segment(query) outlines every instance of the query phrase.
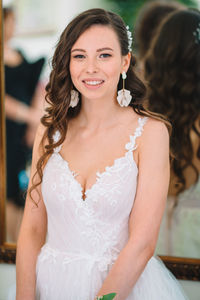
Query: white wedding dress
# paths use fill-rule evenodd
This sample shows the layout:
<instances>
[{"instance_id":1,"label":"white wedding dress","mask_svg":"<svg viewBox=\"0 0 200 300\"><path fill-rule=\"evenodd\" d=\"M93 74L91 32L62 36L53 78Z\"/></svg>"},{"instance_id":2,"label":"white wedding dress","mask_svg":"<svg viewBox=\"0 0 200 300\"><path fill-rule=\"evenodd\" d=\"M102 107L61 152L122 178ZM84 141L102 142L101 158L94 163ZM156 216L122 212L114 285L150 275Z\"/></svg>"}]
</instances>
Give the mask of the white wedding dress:
<instances>
[{"instance_id":1,"label":"white wedding dress","mask_svg":"<svg viewBox=\"0 0 200 300\"><path fill-rule=\"evenodd\" d=\"M136 147L136 138L141 135L147 118L138 118L139 125L130 140L125 146L126 152L124 156L115 160L112 166L106 168L104 172L96 174L97 178L96 183L86 191L86 197L84 202L82 196L82 188L76 179L76 175L70 169L67 161L63 159L59 153L61 146L57 147L45 166L42 184L42 193L48 216L48 230L46 242L42 248L38 257L36 269L36 300L93 300L101 287L103 282L112 266L128 239L128 225L129 217L133 204L137 186L137 178L138 170L133 158L133 152ZM137 282L126 300L179 300L186 299L177 281L159 260L153 256L149 261ZM53 140L58 141L60 132L56 132ZM134 271L134 260L131 263Z\"/></svg>"}]
</instances>

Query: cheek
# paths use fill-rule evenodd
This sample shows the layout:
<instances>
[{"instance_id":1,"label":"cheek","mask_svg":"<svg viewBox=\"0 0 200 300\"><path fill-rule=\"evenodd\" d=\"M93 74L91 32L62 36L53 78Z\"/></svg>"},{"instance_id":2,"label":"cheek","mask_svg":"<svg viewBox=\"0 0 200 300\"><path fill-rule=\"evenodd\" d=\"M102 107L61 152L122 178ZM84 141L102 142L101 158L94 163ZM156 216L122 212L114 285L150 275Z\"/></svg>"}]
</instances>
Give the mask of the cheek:
<instances>
[{"instance_id":1,"label":"cheek","mask_svg":"<svg viewBox=\"0 0 200 300\"><path fill-rule=\"evenodd\" d=\"M78 69L77 65L72 62L70 62L69 68L71 79L74 85L75 84L76 84L77 79L79 70Z\"/></svg>"},{"instance_id":2,"label":"cheek","mask_svg":"<svg viewBox=\"0 0 200 300\"><path fill-rule=\"evenodd\" d=\"M110 79L111 83L112 86L116 86L118 84L120 76L121 69L119 65L116 64L114 65L107 70L107 73Z\"/></svg>"}]
</instances>

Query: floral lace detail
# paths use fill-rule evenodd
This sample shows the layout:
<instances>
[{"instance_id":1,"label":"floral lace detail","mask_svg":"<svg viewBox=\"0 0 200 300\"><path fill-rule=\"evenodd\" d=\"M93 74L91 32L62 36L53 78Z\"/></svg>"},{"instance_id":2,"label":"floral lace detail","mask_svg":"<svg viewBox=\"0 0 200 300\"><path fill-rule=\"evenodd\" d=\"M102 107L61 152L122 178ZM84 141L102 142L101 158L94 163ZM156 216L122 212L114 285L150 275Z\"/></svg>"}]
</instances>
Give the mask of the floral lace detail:
<instances>
[{"instance_id":1,"label":"floral lace detail","mask_svg":"<svg viewBox=\"0 0 200 300\"><path fill-rule=\"evenodd\" d=\"M136 148L135 142L137 137L142 134L143 126L148 118L138 118L139 125L133 136L130 136L130 141L126 146L126 151L123 157L117 158L111 166L106 166L104 173L96 172L96 182L85 193L86 197L84 202L82 198L82 187L76 178L76 174L70 170L68 162L61 157L60 153L61 145L55 149L53 153L45 167L44 174L44 187L42 187L44 201L48 208L49 221L55 218L54 225L57 223L56 215L58 213L62 227L60 229L61 233L64 227L73 227L75 223L80 229L78 233L78 246L80 240L86 241L89 248L84 250L83 253L92 252L83 255L84 259L88 259L89 270L93 267L94 263L98 264L99 270L104 271L116 258L119 253L118 245L120 233L128 224L127 219L128 218L133 204L136 188L138 169L133 157L132 151ZM60 251L46 247L44 253L41 259L49 261L54 264L59 259ZM72 261L83 258L80 254L69 253L69 255L65 252L63 260L63 266ZM113 215L118 214L120 209L120 216L113 220L111 227L110 224L110 214L107 214L107 210L112 211ZM58 142L60 138L58 130L54 135L54 142ZM53 227L48 228L48 236L52 238ZM70 224L68 219L73 220ZM69 236L72 233L68 232ZM61 220L65 223L63 225Z\"/></svg>"},{"instance_id":2,"label":"floral lace detail","mask_svg":"<svg viewBox=\"0 0 200 300\"><path fill-rule=\"evenodd\" d=\"M109 266L110 266L114 263L118 256L120 251L119 250L115 248L100 255L97 255L97 253L93 255L86 253L66 252L53 248L47 243L42 247L39 257L40 262L43 262L48 261L48 263L54 264L60 260L63 267L64 268L69 264L73 262L83 260L87 260L87 268L88 274L92 272L91 271L95 264L97 264L98 268L101 272L107 271Z\"/></svg>"},{"instance_id":3,"label":"floral lace detail","mask_svg":"<svg viewBox=\"0 0 200 300\"><path fill-rule=\"evenodd\" d=\"M142 117L138 118L138 120L139 126L136 128L135 133L133 136L130 136L130 142L126 144L125 148L127 149L125 150L131 151L135 150L137 147L137 145L135 145L136 138L140 136L141 136L143 129L143 127L146 122L148 118L149 117L145 117L141 118Z\"/></svg>"},{"instance_id":4,"label":"floral lace detail","mask_svg":"<svg viewBox=\"0 0 200 300\"><path fill-rule=\"evenodd\" d=\"M129 237L129 220L132 209L134 209L134 202L137 188L138 170L132 152L135 147L135 140L134 136L140 136L142 129L142 121L140 123L140 129L136 129L135 134L129 143L131 143L128 148L123 157L115 160L112 166L107 167L103 173L97 173L97 182L86 192L87 196L84 202L82 198L82 190L81 186L76 179L76 175L70 169L68 164L59 153L61 146L52 154L44 168L42 185L41 183L43 200L46 207L48 218L46 243L42 248L37 260L36 273L36 299L61 300L83 300L93 300L102 286L105 279L111 268L113 263L118 259L119 254L126 245ZM162 288L169 292L169 297L164 297L171 300L180 299L184 299L171 293L171 281L167 272L165 280L161 266L160 268L156 261L151 259L152 273L148 262L147 270L141 275L146 279L146 284L140 281L138 287L136 284L130 295L129 299L151 299L152 286L154 295L158 295L155 300L160 300L165 293ZM155 284L160 279L160 293L158 294ZM59 140L59 133L55 133L55 141ZM148 295L146 286L150 285L150 291Z\"/></svg>"}]
</instances>

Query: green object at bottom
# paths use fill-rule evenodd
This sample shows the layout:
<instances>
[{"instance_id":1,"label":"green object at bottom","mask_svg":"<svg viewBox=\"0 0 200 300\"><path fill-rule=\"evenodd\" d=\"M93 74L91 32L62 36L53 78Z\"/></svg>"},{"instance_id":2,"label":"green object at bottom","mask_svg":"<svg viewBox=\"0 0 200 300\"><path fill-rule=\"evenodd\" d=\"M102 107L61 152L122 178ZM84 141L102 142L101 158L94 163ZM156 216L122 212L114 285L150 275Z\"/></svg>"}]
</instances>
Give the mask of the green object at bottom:
<instances>
[{"instance_id":1,"label":"green object at bottom","mask_svg":"<svg viewBox=\"0 0 200 300\"><path fill-rule=\"evenodd\" d=\"M102 299L105 300L110 300L114 299L114 298L116 295L116 293L109 293L111 294L104 295Z\"/></svg>"}]
</instances>

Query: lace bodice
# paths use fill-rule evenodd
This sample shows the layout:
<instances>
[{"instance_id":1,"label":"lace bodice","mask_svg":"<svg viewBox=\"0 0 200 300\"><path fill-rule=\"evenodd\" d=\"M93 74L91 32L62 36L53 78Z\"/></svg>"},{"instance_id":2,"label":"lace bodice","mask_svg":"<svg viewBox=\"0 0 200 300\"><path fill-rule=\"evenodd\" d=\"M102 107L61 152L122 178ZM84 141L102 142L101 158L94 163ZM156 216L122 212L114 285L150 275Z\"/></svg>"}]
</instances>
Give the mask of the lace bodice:
<instances>
[{"instance_id":1,"label":"lace bodice","mask_svg":"<svg viewBox=\"0 0 200 300\"><path fill-rule=\"evenodd\" d=\"M57 147L49 159L44 169L42 185L42 193L48 216L47 239L38 256L36 267L36 300L94 300L109 272L128 240L128 229L129 218L134 202L137 187L138 169L133 157L133 152L137 147L137 139L142 133L147 118L138 118L138 127L125 146L126 150L123 156L115 160L112 166L106 167L104 172L96 172L96 182L85 193L85 199L83 200L83 190L74 173L70 170L68 162L59 153L62 146ZM176 281L158 259L151 257L126 300L161 300L186 300ZM53 140L57 142L60 138L60 134L56 132Z\"/></svg>"},{"instance_id":2,"label":"lace bodice","mask_svg":"<svg viewBox=\"0 0 200 300\"><path fill-rule=\"evenodd\" d=\"M138 170L135 162L133 158L133 150L137 148L136 141L137 137L141 136L147 118L138 118L138 126L134 134L130 136L130 141L125 145L126 151L123 156L115 160L112 166L107 167L103 173L96 172L96 181L90 189L87 189L85 193L86 197L84 202L82 196L82 188L80 184L76 179L76 174L70 170L68 162L62 158L60 154L61 146L55 148L45 167L43 176L42 189L42 193L48 216L47 242L44 246L47 254L43 256L43 260L47 258L54 262L59 254L63 253L63 266L73 260L84 259L89 259L91 263L87 265L90 269L96 262L99 269L104 270L116 258L128 239L128 223L129 217L133 204L136 191ZM54 141L57 142L60 137L58 130L54 135Z\"/></svg>"}]
</instances>

